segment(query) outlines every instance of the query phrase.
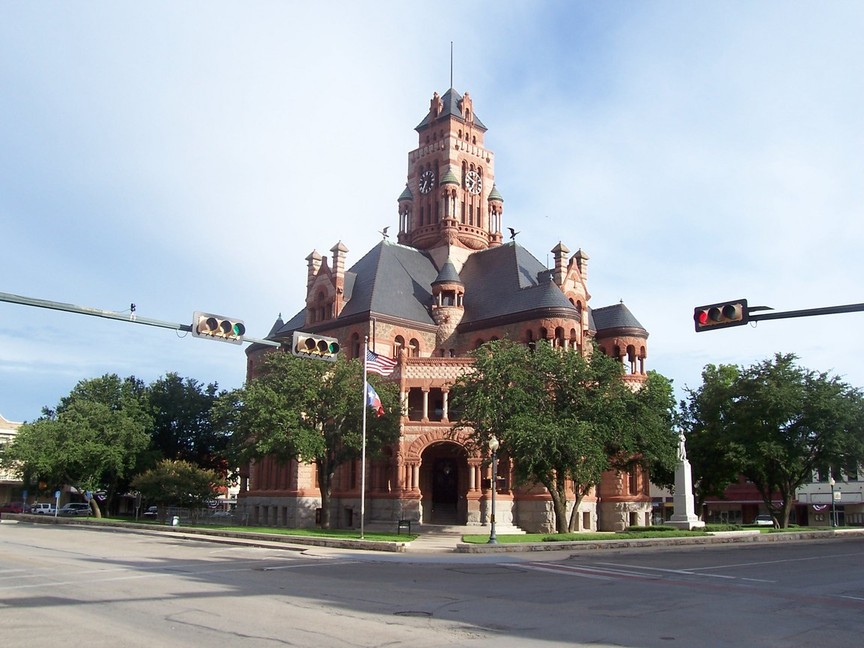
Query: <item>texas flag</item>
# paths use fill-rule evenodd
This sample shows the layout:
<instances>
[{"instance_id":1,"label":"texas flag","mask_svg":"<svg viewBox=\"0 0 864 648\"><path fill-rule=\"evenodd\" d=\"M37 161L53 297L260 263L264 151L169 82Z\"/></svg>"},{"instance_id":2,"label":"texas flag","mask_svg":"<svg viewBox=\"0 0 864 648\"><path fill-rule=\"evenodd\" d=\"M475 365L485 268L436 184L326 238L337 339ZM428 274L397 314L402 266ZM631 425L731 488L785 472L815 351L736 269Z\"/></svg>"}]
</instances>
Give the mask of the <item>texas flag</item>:
<instances>
[{"instance_id":1,"label":"texas flag","mask_svg":"<svg viewBox=\"0 0 864 648\"><path fill-rule=\"evenodd\" d=\"M382 416L386 414L379 396L372 386L367 381L366 387L367 401L367 405L373 409L378 417Z\"/></svg>"}]
</instances>

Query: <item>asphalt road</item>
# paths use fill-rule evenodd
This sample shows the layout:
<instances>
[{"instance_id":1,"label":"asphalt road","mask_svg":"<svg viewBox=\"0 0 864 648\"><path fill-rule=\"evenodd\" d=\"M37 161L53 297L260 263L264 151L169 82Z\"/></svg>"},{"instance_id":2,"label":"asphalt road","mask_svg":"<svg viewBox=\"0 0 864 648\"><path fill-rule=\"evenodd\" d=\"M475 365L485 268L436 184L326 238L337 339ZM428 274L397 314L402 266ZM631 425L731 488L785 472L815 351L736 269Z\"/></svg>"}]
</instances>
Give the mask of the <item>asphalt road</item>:
<instances>
[{"instance_id":1,"label":"asphalt road","mask_svg":"<svg viewBox=\"0 0 864 648\"><path fill-rule=\"evenodd\" d=\"M753 646L857 646L864 634L864 540L855 538L784 544L502 555L434 555L386 554L302 547L279 549L219 544L167 535L6 522L0 523L0 644L4 647L185 647L284 646L323 647L410 646L414 648L449 646L483 647L568 646Z\"/></svg>"}]
</instances>

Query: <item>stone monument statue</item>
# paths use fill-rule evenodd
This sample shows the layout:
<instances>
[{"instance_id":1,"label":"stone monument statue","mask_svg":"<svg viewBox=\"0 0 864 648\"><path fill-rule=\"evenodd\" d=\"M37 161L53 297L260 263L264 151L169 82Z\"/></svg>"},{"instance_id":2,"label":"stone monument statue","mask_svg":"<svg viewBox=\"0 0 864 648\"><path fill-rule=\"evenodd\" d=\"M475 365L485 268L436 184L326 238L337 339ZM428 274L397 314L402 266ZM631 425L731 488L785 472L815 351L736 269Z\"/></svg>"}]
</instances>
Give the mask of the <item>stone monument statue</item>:
<instances>
[{"instance_id":1,"label":"stone monument statue","mask_svg":"<svg viewBox=\"0 0 864 648\"><path fill-rule=\"evenodd\" d=\"M705 523L697 518L694 511L694 498L692 484L692 476L690 463L687 458L684 432L680 432L677 453L678 464L676 467L673 500L674 512L671 518L666 524L678 528L690 530L703 527Z\"/></svg>"}]
</instances>

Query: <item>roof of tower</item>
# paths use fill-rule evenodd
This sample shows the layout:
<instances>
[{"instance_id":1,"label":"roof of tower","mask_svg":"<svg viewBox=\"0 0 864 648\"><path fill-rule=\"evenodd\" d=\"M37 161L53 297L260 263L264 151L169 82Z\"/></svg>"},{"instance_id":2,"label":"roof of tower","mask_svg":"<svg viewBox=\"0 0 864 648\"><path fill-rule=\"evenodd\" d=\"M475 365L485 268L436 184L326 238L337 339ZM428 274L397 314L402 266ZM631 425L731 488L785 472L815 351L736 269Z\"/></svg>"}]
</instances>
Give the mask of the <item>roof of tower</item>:
<instances>
[{"instance_id":1,"label":"roof of tower","mask_svg":"<svg viewBox=\"0 0 864 648\"><path fill-rule=\"evenodd\" d=\"M413 195L409 188L408 184L406 182L405 188L398 198L398 201L409 200L413 200Z\"/></svg>"},{"instance_id":2,"label":"roof of tower","mask_svg":"<svg viewBox=\"0 0 864 648\"><path fill-rule=\"evenodd\" d=\"M442 110L440 114L433 118L430 112L414 130L420 131L428 127L435 121L442 118L451 117L455 117L465 122L465 117L460 107L462 97L455 89L451 88L441 97L442 105ZM473 122L474 126L485 131L487 129L474 113Z\"/></svg>"},{"instance_id":3,"label":"roof of tower","mask_svg":"<svg viewBox=\"0 0 864 648\"><path fill-rule=\"evenodd\" d=\"M497 185L493 184L493 186L487 199L489 201L495 200L503 202L504 201L503 197L497 189Z\"/></svg>"},{"instance_id":4,"label":"roof of tower","mask_svg":"<svg viewBox=\"0 0 864 648\"><path fill-rule=\"evenodd\" d=\"M592 315L598 334L602 334L605 330L626 328L639 330L647 335L647 332L641 324L626 306L621 301L621 303L592 310Z\"/></svg>"},{"instance_id":5,"label":"roof of tower","mask_svg":"<svg viewBox=\"0 0 864 648\"><path fill-rule=\"evenodd\" d=\"M452 261L448 258L435 280L432 285L440 284L444 283L459 284L463 283Z\"/></svg>"},{"instance_id":6,"label":"roof of tower","mask_svg":"<svg viewBox=\"0 0 864 648\"><path fill-rule=\"evenodd\" d=\"M440 184L452 184L459 185L460 182L453 170L452 165L448 165L447 171L445 172L440 181Z\"/></svg>"}]
</instances>

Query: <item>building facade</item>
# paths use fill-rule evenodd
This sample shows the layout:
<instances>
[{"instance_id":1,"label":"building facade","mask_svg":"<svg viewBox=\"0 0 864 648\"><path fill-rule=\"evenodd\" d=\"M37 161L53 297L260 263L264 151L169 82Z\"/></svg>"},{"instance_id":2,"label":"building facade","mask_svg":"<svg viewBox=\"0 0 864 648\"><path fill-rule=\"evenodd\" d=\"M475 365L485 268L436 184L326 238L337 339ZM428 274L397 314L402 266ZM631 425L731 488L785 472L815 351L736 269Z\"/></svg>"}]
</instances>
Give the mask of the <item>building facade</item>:
<instances>
[{"instance_id":1,"label":"building facade","mask_svg":"<svg viewBox=\"0 0 864 648\"><path fill-rule=\"evenodd\" d=\"M16 501L21 502L23 489L24 485L18 476L9 471L0 469L0 503L6 503ZM18 422L8 421L0 414L0 448L12 442L18 430L22 424Z\"/></svg>"},{"instance_id":2,"label":"building facade","mask_svg":"<svg viewBox=\"0 0 864 648\"><path fill-rule=\"evenodd\" d=\"M554 266L549 269L515 241L518 233L503 226L504 200L496 184L493 152L485 146L486 127L475 114L471 97L451 88L442 97L435 93L417 130L419 146L408 153L407 182L398 199L398 229L392 242L385 228L384 239L348 268L348 248L339 241L330 250L330 259L313 250L306 259L306 301L290 320L277 319L267 339L289 343L295 330L336 337L348 358L361 358L366 338L371 350L399 362L391 378L399 383L403 405L400 441L381 459L367 464L366 523L408 519L427 524L483 525L487 522L491 497L488 461L469 450L465 432L453 432L448 397L450 385L471 366L466 354L487 341L507 338L531 345L541 340L572 352L589 353L594 339L605 354L621 359L624 379L637 387L646 379L647 332L622 303L593 310L588 285L588 255L580 249L573 253L560 241L551 249ZM313 466L297 463L279 464L268 457L242 470L238 509L250 522L283 526L310 526L320 505ZM650 524L651 501L646 474L607 472L597 490L582 501L578 517L580 529L620 530L628 526ZM512 482L510 458L500 455L495 522L503 528L511 524L532 532L555 529L550 498L542 487L518 487ZM359 527L360 493L359 464L344 466L336 476L331 515L336 526ZM256 344L247 349L247 374L252 379L270 347Z\"/></svg>"}]
</instances>

